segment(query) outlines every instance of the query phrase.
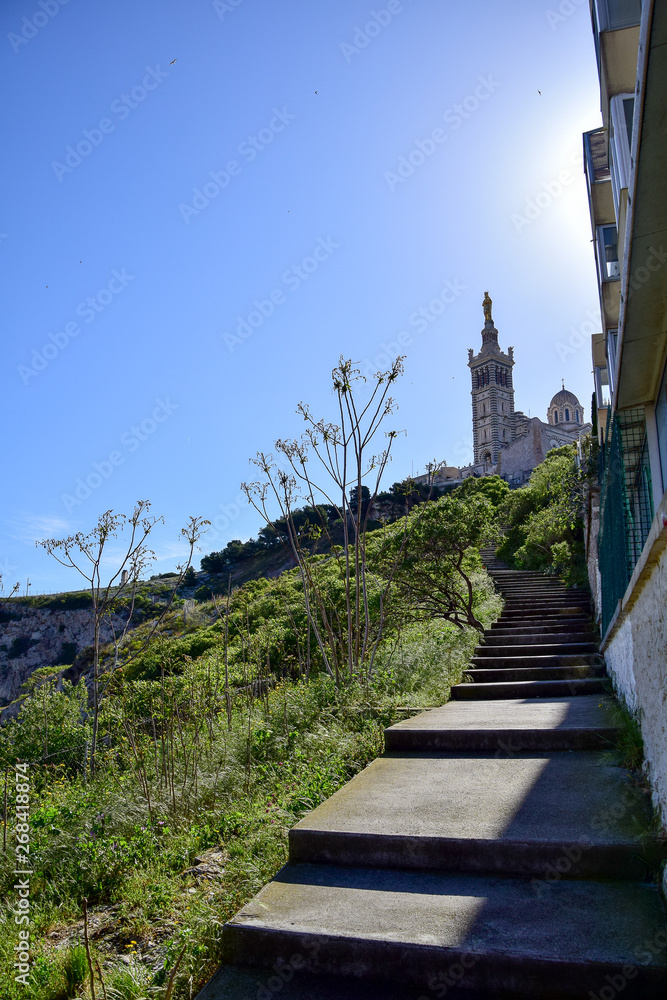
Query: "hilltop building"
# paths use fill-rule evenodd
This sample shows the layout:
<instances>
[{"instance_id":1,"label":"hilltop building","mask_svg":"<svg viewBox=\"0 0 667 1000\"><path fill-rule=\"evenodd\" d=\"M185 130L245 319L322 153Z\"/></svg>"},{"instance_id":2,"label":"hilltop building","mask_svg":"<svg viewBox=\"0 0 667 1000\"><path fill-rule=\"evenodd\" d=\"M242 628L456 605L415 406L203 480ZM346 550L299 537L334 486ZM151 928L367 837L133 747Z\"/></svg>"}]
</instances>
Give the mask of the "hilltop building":
<instances>
[{"instance_id":1,"label":"hilltop building","mask_svg":"<svg viewBox=\"0 0 667 1000\"><path fill-rule=\"evenodd\" d=\"M591 430L591 425L584 422L584 410L576 396L564 387L554 395L547 409L547 422L528 417L521 411L515 409L513 380L514 352L510 346L505 354L499 346L498 333L492 319L492 301L487 290L483 302L485 323L481 333L483 345L477 355L469 348L468 355L471 378L474 460L473 468L478 475L497 473L513 485L519 485L528 479L531 471L542 462L549 449L575 442Z\"/></svg>"},{"instance_id":2,"label":"hilltop building","mask_svg":"<svg viewBox=\"0 0 667 1000\"><path fill-rule=\"evenodd\" d=\"M584 409L575 394L562 387L552 398L546 411L547 421L529 417L515 407L513 378L514 352L511 346L503 353L499 344L499 334L492 317L492 301L487 290L483 299L484 326L481 332L482 344L478 353L468 349L468 364L471 374L472 415L474 460L472 465L462 468L448 466L430 467L425 475L414 477L416 481L442 488L455 486L471 475L478 476L498 474L513 486L520 486L528 480L533 469L542 462L549 450L576 442L592 430L592 425L584 421Z\"/></svg>"}]
</instances>

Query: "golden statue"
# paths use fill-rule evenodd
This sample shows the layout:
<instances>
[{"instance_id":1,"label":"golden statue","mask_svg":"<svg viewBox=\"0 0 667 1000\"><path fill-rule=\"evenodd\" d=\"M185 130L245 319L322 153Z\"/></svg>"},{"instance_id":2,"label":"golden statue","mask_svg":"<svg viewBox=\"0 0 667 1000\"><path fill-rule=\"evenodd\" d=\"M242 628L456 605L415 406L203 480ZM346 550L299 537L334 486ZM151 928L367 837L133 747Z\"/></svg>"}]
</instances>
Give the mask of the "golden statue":
<instances>
[{"instance_id":1,"label":"golden statue","mask_svg":"<svg viewBox=\"0 0 667 1000\"><path fill-rule=\"evenodd\" d=\"M489 295L487 290L482 304L483 306L485 321L492 322L492 300Z\"/></svg>"}]
</instances>

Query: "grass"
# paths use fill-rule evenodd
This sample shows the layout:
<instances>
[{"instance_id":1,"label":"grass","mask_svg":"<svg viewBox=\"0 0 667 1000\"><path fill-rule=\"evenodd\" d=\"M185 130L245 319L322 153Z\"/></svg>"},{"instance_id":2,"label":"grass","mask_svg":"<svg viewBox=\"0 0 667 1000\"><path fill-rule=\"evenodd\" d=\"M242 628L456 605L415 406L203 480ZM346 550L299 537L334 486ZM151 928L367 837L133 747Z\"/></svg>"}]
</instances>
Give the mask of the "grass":
<instances>
[{"instance_id":1,"label":"grass","mask_svg":"<svg viewBox=\"0 0 667 1000\"><path fill-rule=\"evenodd\" d=\"M631 714L620 702L616 702L614 709L615 721L620 728L615 750L619 764L625 768L635 773L641 773L644 762L644 743L640 725L638 719Z\"/></svg>"}]
</instances>

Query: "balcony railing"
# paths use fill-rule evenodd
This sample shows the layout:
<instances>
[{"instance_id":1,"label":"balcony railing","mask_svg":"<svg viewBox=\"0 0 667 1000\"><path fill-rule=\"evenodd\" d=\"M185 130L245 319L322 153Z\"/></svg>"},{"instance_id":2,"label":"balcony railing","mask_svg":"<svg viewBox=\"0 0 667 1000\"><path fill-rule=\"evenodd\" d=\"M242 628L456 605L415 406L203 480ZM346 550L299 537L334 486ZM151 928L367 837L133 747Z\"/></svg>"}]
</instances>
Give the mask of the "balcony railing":
<instances>
[{"instance_id":1,"label":"balcony railing","mask_svg":"<svg viewBox=\"0 0 667 1000\"><path fill-rule=\"evenodd\" d=\"M610 169L608 160L606 140L606 132L603 127L584 133L584 166L589 188L591 184L610 180Z\"/></svg>"}]
</instances>

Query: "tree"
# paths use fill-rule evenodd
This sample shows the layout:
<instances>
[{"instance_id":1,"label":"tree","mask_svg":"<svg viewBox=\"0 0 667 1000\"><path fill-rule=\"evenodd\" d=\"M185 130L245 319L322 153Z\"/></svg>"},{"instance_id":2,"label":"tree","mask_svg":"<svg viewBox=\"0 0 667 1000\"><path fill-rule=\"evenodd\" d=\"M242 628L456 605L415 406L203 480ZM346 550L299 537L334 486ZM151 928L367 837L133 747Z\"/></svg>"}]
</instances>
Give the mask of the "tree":
<instances>
[{"instance_id":1,"label":"tree","mask_svg":"<svg viewBox=\"0 0 667 1000\"><path fill-rule=\"evenodd\" d=\"M389 391L404 369L399 357L388 371L376 373L365 401L358 398L358 387L367 380L351 361L341 357L331 376L337 407L337 422L314 419L308 406L301 402L297 409L309 427L300 439L275 441L282 466L270 455L259 453L253 461L264 477L260 481L241 484L252 505L273 528L283 521L288 533L288 543L301 574L307 616L326 670L339 684L344 677L351 679L370 672L383 629L383 605L391 580L387 579L380 594L373 597L380 605L379 618L372 620L370 604L370 577L367 566L366 539L369 511L378 493L396 431L387 432L388 446L378 453L372 453L372 443L384 419L396 410ZM329 543L336 572L336 587L311 549L321 536ZM334 545L329 528L329 507L342 527L342 545ZM352 491L362 499L365 478L371 479L367 503L353 504ZM302 522L298 501L306 501L313 516ZM340 613L333 591L342 586L343 609ZM278 519L269 513L267 506L272 501L279 509Z\"/></svg>"},{"instance_id":2,"label":"tree","mask_svg":"<svg viewBox=\"0 0 667 1000\"><path fill-rule=\"evenodd\" d=\"M164 519L149 514L151 504L147 501L138 501L131 515L118 514L109 509L100 516L96 525L88 535L79 532L62 539L46 539L35 543L42 547L62 565L76 570L86 581L91 598L94 627L93 638L93 675L92 679L93 719L91 750L91 770L95 765L101 696L100 683L100 664L101 632L103 621L108 620L114 630L115 640L114 669L118 662L120 647L129 629L134 611L138 585L142 575L156 557L146 543L156 524L164 523ZM177 589L191 565L194 548L204 526L210 523L200 518L190 518L188 526L180 531L189 543L188 562L179 568L179 575L170 600L154 623L144 645L149 641L170 608ZM108 557L108 545L121 537L125 533L125 544L119 555L113 557L117 568L107 584L102 582L102 573ZM124 611L125 620L118 634L115 630L114 611Z\"/></svg>"},{"instance_id":3,"label":"tree","mask_svg":"<svg viewBox=\"0 0 667 1000\"><path fill-rule=\"evenodd\" d=\"M409 515L406 529L392 531L390 544L379 553L380 564L391 569L398 555L399 562L394 574L397 589L411 616L444 619L459 627L470 626L482 631L483 627L475 615L475 599L471 576L475 564L471 559L470 550L477 548L493 534L495 519L492 503L478 492L462 499L449 495L418 507Z\"/></svg>"},{"instance_id":4,"label":"tree","mask_svg":"<svg viewBox=\"0 0 667 1000\"><path fill-rule=\"evenodd\" d=\"M459 498L481 495L487 498L495 508L499 507L507 498L510 492L510 488L507 482L497 475L476 478L472 476L468 477L464 482L453 491L454 495Z\"/></svg>"},{"instance_id":5,"label":"tree","mask_svg":"<svg viewBox=\"0 0 667 1000\"><path fill-rule=\"evenodd\" d=\"M357 514L359 507L361 503L361 515L363 519L368 516L371 498L370 491L366 485L362 485L360 492L358 486L354 486L350 492L350 508L352 513ZM361 494L361 500L358 499Z\"/></svg>"}]
</instances>

